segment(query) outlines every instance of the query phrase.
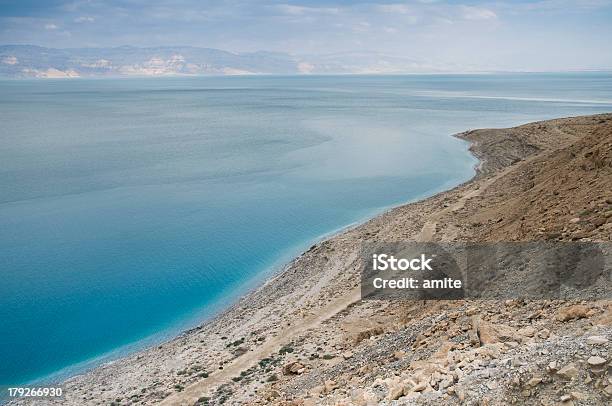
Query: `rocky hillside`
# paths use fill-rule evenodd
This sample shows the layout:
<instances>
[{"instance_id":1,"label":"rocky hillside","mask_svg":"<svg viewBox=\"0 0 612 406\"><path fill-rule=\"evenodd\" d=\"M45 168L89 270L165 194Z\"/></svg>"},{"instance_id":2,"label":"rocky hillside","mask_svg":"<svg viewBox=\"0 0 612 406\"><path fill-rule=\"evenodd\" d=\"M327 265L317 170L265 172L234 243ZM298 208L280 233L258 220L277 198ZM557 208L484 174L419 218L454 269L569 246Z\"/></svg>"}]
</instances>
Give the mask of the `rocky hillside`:
<instances>
[{"instance_id":1,"label":"rocky hillside","mask_svg":"<svg viewBox=\"0 0 612 406\"><path fill-rule=\"evenodd\" d=\"M259 402L298 405L319 404L344 405L407 404L562 404L608 405L612 398L611 352L612 346L612 301L561 301L489 300L485 301L387 302L358 303L332 319L317 333L312 333L292 343L293 355L278 360L277 381L258 395ZM560 241L610 241L612 234L612 114L535 123L506 130L477 130L459 135L473 142L473 151L484 159L480 174L474 182L429 200L439 207L450 207L474 188L482 190L458 208L444 213L437 218L432 240L477 241L555 240ZM406 207L417 209L420 203Z\"/></svg>"}]
</instances>

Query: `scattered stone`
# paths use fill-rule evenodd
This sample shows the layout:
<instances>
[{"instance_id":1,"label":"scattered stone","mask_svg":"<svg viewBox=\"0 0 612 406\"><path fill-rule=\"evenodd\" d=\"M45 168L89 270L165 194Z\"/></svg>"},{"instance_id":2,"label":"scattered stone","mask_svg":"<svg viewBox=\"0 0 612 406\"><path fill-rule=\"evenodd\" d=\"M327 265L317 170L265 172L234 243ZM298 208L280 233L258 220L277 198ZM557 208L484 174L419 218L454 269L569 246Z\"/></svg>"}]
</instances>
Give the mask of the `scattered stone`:
<instances>
[{"instance_id":1,"label":"scattered stone","mask_svg":"<svg viewBox=\"0 0 612 406\"><path fill-rule=\"evenodd\" d=\"M533 377L525 384L530 387L534 387L538 385L542 382L542 378L538 377Z\"/></svg>"},{"instance_id":2,"label":"scattered stone","mask_svg":"<svg viewBox=\"0 0 612 406\"><path fill-rule=\"evenodd\" d=\"M328 394L332 392L334 389L338 388L338 386L336 382L332 380L326 380L324 384L324 392Z\"/></svg>"},{"instance_id":3,"label":"scattered stone","mask_svg":"<svg viewBox=\"0 0 612 406\"><path fill-rule=\"evenodd\" d=\"M515 337L517 336L516 331L511 327L500 324L494 324L483 321L478 322L478 336L482 344L491 344L499 342L516 341Z\"/></svg>"},{"instance_id":4,"label":"scattered stone","mask_svg":"<svg viewBox=\"0 0 612 406\"><path fill-rule=\"evenodd\" d=\"M607 361L603 358L598 356L590 356L592 357L588 358L587 363L592 367L598 367L603 366L606 362Z\"/></svg>"},{"instance_id":5,"label":"scattered stone","mask_svg":"<svg viewBox=\"0 0 612 406\"><path fill-rule=\"evenodd\" d=\"M456 394L459 400L462 402L465 400L466 396L465 392L462 390L456 390Z\"/></svg>"},{"instance_id":6,"label":"scattered stone","mask_svg":"<svg viewBox=\"0 0 612 406\"><path fill-rule=\"evenodd\" d=\"M403 396L404 392L404 386L398 383L397 383L390 386L389 389L388 399L391 400L396 400L402 396Z\"/></svg>"},{"instance_id":7,"label":"scattered stone","mask_svg":"<svg viewBox=\"0 0 612 406\"><path fill-rule=\"evenodd\" d=\"M362 331L358 333L355 339L355 342L358 343L364 340L372 338L372 337L380 335L384 333L384 330L380 327L376 327L374 328Z\"/></svg>"},{"instance_id":8,"label":"scattered stone","mask_svg":"<svg viewBox=\"0 0 612 406\"><path fill-rule=\"evenodd\" d=\"M607 221L606 217L602 216L598 216L600 217L597 217L592 220L592 224L593 224L597 227L599 227L605 224Z\"/></svg>"},{"instance_id":9,"label":"scattered stone","mask_svg":"<svg viewBox=\"0 0 612 406\"><path fill-rule=\"evenodd\" d=\"M567 307L559 310L557 314L557 320L564 322L575 319L584 318L588 317L589 309L587 306L581 305L572 305L574 306Z\"/></svg>"},{"instance_id":10,"label":"scattered stone","mask_svg":"<svg viewBox=\"0 0 612 406\"><path fill-rule=\"evenodd\" d=\"M530 325L519 330L518 333L524 336L528 337L532 337L534 336L536 332L535 328L531 327Z\"/></svg>"},{"instance_id":11,"label":"scattered stone","mask_svg":"<svg viewBox=\"0 0 612 406\"><path fill-rule=\"evenodd\" d=\"M404 358L406 356L406 352L404 351L397 351L393 353L395 360L400 360Z\"/></svg>"},{"instance_id":12,"label":"scattered stone","mask_svg":"<svg viewBox=\"0 0 612 406\"><path fill-rule=\"evenodd\" d=\"M558 375L566 379L572 379L577 377L578 375L578 370L574 364L575 363L569 363L558 371L557 374Z\"/></svg>"},{"instance_id":13,"label":"scattered stone","mask_svg":"<svg viewBox=\"0 0 612 406\"><path fill-rule=\"evenodd\" d=\"M601 336L591 336L587 338L586 343L592 345L602 345L608 343L609 340L605 337Z\"/></svg>"},{"instance_id":14,"label":"scattered stone","mask_svg":"<svg viewBox=\"0 0 612 406\"><path fill-rule=\"evenodd\" d=\"M420 382L412 388L412 391L416 392L420 392L425 390L427 388L427 384L423 381L424 382Z\"/></svg>"},{"instance_id":15,"label":"scattered stone","mask_svg":"<svg viewBox=\"0 0 612 406\"><path fill-rule=\"evenodd\" d=\"M304 372L305 368L305 366L299 362L291 362L283 367L283 373L286 375L296 375Z\"/></svg>"},{"instance_id":16,"label":"scattered stone","mask_svg":"<svg viewBox=\"0 0 612 406\"><path fill-rule=\"evenodd\" d=\"M537 332L537 336L544 339L548 338L550 336L550 332L548 329L544 328Z\"/></svg>"}]
</instances>

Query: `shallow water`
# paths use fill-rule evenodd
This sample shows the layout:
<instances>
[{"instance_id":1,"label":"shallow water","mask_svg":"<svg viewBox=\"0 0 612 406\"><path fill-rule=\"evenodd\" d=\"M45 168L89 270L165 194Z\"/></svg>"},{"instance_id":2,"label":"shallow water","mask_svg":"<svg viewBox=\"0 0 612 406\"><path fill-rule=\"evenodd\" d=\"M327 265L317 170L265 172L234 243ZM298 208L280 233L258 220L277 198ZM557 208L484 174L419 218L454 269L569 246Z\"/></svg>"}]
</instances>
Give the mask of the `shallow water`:
<instances>
[{"instance_id":1,"label":"shallow water","mask_svg":"<svg viewBox=\"0 0 612 406\"><path fill-rule=\"evenodd\" d=\"M326 233L364 219L395 204L429 195L471 178L475 161L465 143L448 135L471 128L509 126L540 119L612 111L612 74L581 74L291 77L256 77L0 81L0 385L16 384L51 376L65 376L91 365L103 355L116 355L164 339L212 315L263 277L267 272Z\"/></svg>"}]
</instances>

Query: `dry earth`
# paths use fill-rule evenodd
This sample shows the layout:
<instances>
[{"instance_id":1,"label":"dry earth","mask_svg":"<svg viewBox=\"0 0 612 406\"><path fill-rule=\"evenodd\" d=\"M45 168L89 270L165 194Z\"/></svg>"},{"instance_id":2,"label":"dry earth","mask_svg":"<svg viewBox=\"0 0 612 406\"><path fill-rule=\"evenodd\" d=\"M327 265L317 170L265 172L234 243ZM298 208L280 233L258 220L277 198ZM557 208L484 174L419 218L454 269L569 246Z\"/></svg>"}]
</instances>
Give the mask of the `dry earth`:
<instances>
[{"instance_id":1,"label":"dry earth","mask_svg":"<svg viewBox=\"0 0 612 406\"><path fill-rule=\"evenodd\" d=\"M472 130L457 136L472 142L471 151L482 160L478 175L469 182L422 201L398 207L359 226L317 244L287 265L284 271L212 321L159 346L96 369L65 383L66 398L58 403L73 405L114 405L275 404L283 405L470 404L495 405L499 404L586 405L609 404L611 396L612 301L547 300L361 301L359 287L360 247L366 241L610 241L612 233L612 114L541 121L509 129ZM611 287L608 273L603 287Z\"/></svg>"}]
</instances>

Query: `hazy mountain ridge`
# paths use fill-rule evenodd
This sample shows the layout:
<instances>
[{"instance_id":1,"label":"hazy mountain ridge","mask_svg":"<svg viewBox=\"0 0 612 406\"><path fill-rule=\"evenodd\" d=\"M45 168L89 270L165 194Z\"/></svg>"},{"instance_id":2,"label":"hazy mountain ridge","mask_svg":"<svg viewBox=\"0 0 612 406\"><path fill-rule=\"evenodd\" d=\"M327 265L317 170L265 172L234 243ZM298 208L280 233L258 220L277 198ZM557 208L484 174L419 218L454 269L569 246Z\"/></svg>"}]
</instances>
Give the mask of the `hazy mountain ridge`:
<instances>
[{"instance_id":1,"label":"hazy mountain ridge","mask_svg":"<svg viewBox=\"0 0 612 406\"><path fill-rule=\"evenodd\" d=\"M414 59L386 56L373 53L356 53L317 55L298 57L287 54L271 52L234 53L217 49L190 47L164 47L142 48L127 46L112 48L84 48L62 49L48 48L31 45L0 45L0 76L16 78L21 77L57 78L64 77L136 76L269 74L361 73L399 73L443 71L434 65Z\"/></svg>"}]
</instances>

